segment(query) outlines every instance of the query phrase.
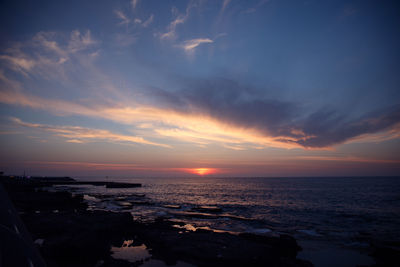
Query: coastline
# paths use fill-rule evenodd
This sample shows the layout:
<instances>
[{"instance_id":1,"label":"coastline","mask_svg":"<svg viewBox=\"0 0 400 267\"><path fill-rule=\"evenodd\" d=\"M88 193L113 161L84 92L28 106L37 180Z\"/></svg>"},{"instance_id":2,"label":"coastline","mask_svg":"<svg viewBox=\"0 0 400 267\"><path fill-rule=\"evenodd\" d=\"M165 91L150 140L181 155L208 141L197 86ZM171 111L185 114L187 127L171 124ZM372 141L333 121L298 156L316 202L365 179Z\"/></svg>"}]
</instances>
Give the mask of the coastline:
<instances>
[{"instance_id":1,"label":"coastline","mask_svg":"<svg viewBox=\"0 0 400 267\"><path fill-rule=\"evenodd\" d=\"M88 205L83 200L83 195L75 194L68 192L50 192L43 190L43 183L19 183L8 179L2 179L7 192L20 215L48 266L138 266L145 263L173 265L178 264L189 266L241 266L245 265L258 266L313 266L310 262L296 258L297 254L301 249L293 237L283 234L276 236L265 236L241 233L237 235L225 232L220 233L204 229L198 229L194 231L187 230L177 222L166 221L161 217L152 222L143 222L135 220L129 212L119 212L88 210ZM147 252L144 258L138 257L130 261L121 259L117 255L132 254L135 249Z\"/></svg>"}]
</instances>

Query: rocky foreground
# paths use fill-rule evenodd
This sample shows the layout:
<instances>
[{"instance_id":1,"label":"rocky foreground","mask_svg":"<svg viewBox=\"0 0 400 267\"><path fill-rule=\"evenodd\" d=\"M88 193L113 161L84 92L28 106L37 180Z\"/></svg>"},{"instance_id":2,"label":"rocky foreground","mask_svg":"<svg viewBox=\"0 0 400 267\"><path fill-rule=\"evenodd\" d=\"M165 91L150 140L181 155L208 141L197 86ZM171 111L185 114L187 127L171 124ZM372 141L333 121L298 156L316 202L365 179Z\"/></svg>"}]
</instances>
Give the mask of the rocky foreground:
<instances>
[{"instance_id":1,"label":"rocky foreground","mask_svg":"<svg viewBox=\"0 0 400 267\"><path fill-rule=\"evenodd\" d=\"M82 196L76 195L66 192L48 192L32 184L3 183L10 197L48 266L137 266L143 263L143 259L133 262L112 258L110 250L112 246L120 247L127 240L134 240L128 246L138 246L145 244L153 259L161 260L168 265L173 265L180 261L186 262L197 266L313 266L308 261L296 259L297 252L301 249L297 244L295 239L287 235L276 237L259 236L251 234L245 234L235 235L227 233L216 233L208 230L186 231L173 227L171 222L160 219L150 223L143 223L134 221L130 213L116 213L104 211L88 211Z\"/></svg>"}]
</instances>

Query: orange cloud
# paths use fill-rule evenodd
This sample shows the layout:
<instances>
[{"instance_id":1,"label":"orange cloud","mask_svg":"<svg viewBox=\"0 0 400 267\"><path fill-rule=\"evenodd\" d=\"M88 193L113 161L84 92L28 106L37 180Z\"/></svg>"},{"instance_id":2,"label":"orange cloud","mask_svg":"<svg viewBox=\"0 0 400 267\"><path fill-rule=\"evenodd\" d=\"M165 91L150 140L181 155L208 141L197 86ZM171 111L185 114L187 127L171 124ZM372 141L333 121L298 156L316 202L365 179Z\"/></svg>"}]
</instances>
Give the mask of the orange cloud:
<instances>
[{"instance_id":1,"label":"orange cloud","mask_svg":"<svg viewBox=\"0 0 400 267\"><path fill-rule=\"evenodd\" d=\"M7 104L20 105L49 111L58 115L80 115L92 117L98 117L133 126L138 125L152 125L150 136L173 138L182 141L200 144L221 143L228 146L242 144L242 150L247 144L269 147L295 148L300 146L294 143L281 142L282 137L267 137L258 132L254 129L243 129L232 125L228 125L206 115L190 113L182 113L171 110L139 105L120 107L105 107L85 105L78 104L62 100L54 100L42 98L13 91L0 91L0 101ZM133 142L145 143L145 141L128 138ZM77 139L70 132L67 138ZM111 134L103 132L101 135L111 137Z\"/></svg>"},{"instance_id":2,"label":"orange cloud","mask_svg":"<svg viewBox=\"0 0 400 267\"><path fill-rule=\"evenodd\" d=\"M115 134L104 130L96 130L96 132L82 131L77 135L65 128L57 134L71 140L93 139L100 138L116 141L124 141L168 147L167 143L172 139L181 142L192 143L203 146L211 144L217 144L235 150L243 150L257 147L259 149L267 147L273 147L289 149L296 148L305 148L298 142L314 136L308 136L296 129L291 129L300 137L278 136L269 136L264 132L254 128L245 128L232 124L228 124L205 114L190 112L181 112L169 109L142 105L133 101L129 104L125 103L113 106L109 106L87 103L85 105L62 100L47 99L22 93L20 90L6 90L0 92L0 102L8 104L26 106L36 109L45 110L60 116L67 115L76 115L100 118L131 126L138 129L149 138L164 139L163 144L146 140L140 137ZM390 130L374 134L367 134L354 138L348 142L362 141L362 142L387 140L399 137L400 128L396 126ZM311 150L332 149L328 147L322 148L317 147L313 148L306 148ZM4 77L0 77L5 82L9 82Z\"/></svg>"},{"instance_id":3,"label":"orange cloud","mask_svg":"<svg viewBox=\"0 0 400 267\"><path fill-rule=\"evenodd\" d=\"M120 142L125 142L142 144L158 146L165 147L170 147L169 145L152 142L144 139L144 138L135 136L123 135L114 133L107 130L93 129L75 126L54 126L42 124L36 124L24 122L17 118L11 118L17 124L24 127L40 129L46 131L54 133L57 136L63 137L68 139L67 142L76 143L83 143L86 141L97 141Z\"/></svg>"}]
</instances>

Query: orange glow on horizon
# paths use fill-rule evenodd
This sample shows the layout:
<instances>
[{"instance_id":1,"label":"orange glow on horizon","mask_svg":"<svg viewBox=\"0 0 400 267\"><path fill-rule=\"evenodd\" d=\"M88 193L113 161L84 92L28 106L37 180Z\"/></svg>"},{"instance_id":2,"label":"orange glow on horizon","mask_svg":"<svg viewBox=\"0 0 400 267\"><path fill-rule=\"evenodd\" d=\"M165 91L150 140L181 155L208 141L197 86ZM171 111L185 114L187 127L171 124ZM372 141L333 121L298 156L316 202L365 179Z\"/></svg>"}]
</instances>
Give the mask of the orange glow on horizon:
<instances>
[{"instance_id":1,"label":"orange glow on horizon","mask_svg":"<svg viewBox=\"0 0 400 267\"><path fill-rule=\"evenodd\" d=\"M190 169L190 172L194 174L201 175L199 176L207 175L211 174L216 173L216 170L211 168L196 168L194 169Z\"/></svg>"}]
</instances>

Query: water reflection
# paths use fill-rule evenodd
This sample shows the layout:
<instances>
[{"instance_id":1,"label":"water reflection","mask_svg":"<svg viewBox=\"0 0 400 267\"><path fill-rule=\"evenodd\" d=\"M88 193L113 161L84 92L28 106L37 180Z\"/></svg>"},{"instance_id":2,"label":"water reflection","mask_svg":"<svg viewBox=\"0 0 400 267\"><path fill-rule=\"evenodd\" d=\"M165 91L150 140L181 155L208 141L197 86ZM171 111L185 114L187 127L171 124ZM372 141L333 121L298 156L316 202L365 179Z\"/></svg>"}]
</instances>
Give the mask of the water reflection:
<instances>
[{"instance_id":1,"label":"water reflection","mask_svg":"<svg viewBox=\"0 0 400 267\"><path fill-rule=\"evenodd\" d=\"M125 240L122 245L121 247L112 247L111 250L112 254L111 256L115 259L125 260L134 263L140 261L144 261L150 258L151 257L145 244L143 244L139 246L132 246L133 242L133 240Z\"/></svg>"},{"instance_id":2,"label":"water reflection","mask_svg":"<svg viewBox=\"0 0 400 267\"><path fill-rule=\"evenodd\" d=\"M167 266L163 261L152 259L148 249L146 245L142 244L138 246L133 246L134 240L125 240L120 247L112 247L111 249L112 255L111 255L114 259L123 260L138 264L138 266L153 267L162 267ZM194 267L190 264L182 261L177 261L177 263L173 266L178 267Z\"/></svg>"}]
</instances>

